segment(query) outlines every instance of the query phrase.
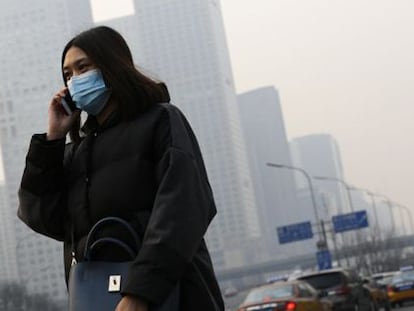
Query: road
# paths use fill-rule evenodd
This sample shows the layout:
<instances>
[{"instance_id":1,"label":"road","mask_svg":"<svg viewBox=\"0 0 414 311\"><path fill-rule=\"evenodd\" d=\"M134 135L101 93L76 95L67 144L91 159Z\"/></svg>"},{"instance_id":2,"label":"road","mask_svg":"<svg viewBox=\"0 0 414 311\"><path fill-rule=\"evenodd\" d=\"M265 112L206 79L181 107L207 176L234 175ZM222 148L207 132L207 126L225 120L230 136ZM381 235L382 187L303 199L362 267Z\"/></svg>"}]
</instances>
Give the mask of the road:
<instances>
[{"instance_id":1,"label":"road","mask_svg":"<svg viewBox=\"0 0 414 311\"><path fill-rule=\"evenodd\" d=\"M248 291L243 291L245 292L241 292L234 296L230 297L225 297L225 302L227 307L226 311L235 311L246 295ZM410 302L412 303L406 303L403 307L391 309L394 311L394 310L399 311L414 311L414 302Z\"/></svg>"},{"instance_id":2,"label":"road","mask_svg":"<svg viewBox=\"0 0 414 311\"><path fill-rule=\"evenodd\" d=\"M404 307L395 309L392 310L405 311L414 311L414 303L407 303Z\"/></svg>"}]
</instances>

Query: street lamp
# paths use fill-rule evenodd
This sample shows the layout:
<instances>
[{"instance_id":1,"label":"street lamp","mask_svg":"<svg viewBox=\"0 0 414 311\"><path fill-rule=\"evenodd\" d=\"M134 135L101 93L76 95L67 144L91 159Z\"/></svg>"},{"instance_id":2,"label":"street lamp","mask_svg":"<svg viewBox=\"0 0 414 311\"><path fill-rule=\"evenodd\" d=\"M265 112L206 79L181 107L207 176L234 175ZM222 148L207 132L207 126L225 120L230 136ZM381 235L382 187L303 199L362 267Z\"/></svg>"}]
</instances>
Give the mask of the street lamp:
<instances>
[{"instance_id":1,"label":"street lamp","mask_svg":"<svg viewBox=\"0 0 414 311\"><path fill-rule=\"evenodd\" d=\"M377 229L379 229L380 225L378 217L377 209L375 200L374 195L371 191L366 191L367 195L369 195L371 198L371 200L373 208L376 221Z\"/></svg>"},{"instance_id":2,"label":"street lamp","mask_svg":"<svg viewBox=\"0 0 414 311\"><path fill-rule=\"evenodd\" d=\"M349 186L348 185L344 180L337 178L333 177L319 176L313 176L314 179L328 181L333 181L341 183L345 187L347 194L348 201L351 212L354 212L354 208L351 195Z\"/></svg>"},{"instance_id":3,"label":"street lamp","mask_svg":"<svg viewBox=\"0 0 414 311\"><path fill-rule=\"evenodd\" d=\"M390 200L387 196L377 193L373 193L375 196L380 197L384 200L383 201L387 203L389 209L391 220L392 227L392 231L394 231L396 226L395 225L395 220L393 212L393 206Z\"/></svg>"},{"instance_id":4,"label":"street lamp","mask_svg":"<svg viewBox=\"0 0 414 311\"><path fill-rule=\"evenodd\" d=\"M405 206L395 202L390 202L394 205L393 206L400 208L407 213L409 222L410 222L411 232L412 234L413 232L413 228L412 215L410 210ZM400 217L401 218L403 227L403 229L406 235L408 234L408 231L406 229L402 213Z\"/></svg>"},{"instance_id":5,"label":"street lamp","mask_svg":"<svg viewBox=\"0 0 414 311\"><path fill-rule=\"evenodd\" d=\"M313 178L317 180L328 181L332 181L340 183L345 187L347 195L349 207L351 212L354 212L354 208L352 199L350 191L351 190L348 184L343 180L335 177L319 176L313 176ZM347 253L346 258L347 264L349 267L349 256ZM342 237L343 239L345 238L343 237Z\"/></svg>"},{"instance_id":6,"label":"street lamp","mask_svg":"<svg viewBox=\"0 0 414 311\"><path fill-rule=\"evenodd\" d=\"M409 217L409 219L411 230L411 234L413 234L414 233L414 229L412 217L412 213L411 212L406 206L396 203L396 205L405 210L407 213Z\"/></svg>"},{"instance_id":7,"label":"street lamp","mask_svg":"<svg viewBox=\"0 0 414 311\"><path fill-rule=\"evenodd\" d=\"M404 220L403 214L400 211L400 218L402 225L403 232L405 236L407 235L407 231ZM403 207L400 205L396 204L393 202L390 203L394 204L392 205L399 208L404 211L405 211Z\"/></svg>"},{"instance_id":8,"label":"street lamp","mask_svg":"<svg viewBox=\"0 0 414 311\"><path fill-rule=\"evenodd\" d=\"M370 191L366 189L354 187L355 186L348 185L348 189L351 190L364 191L367 195L371 197L371 199L372 207L375 219L376 227L375 231L374 229L373 231L373 239L375 239L374 237L377 236L379 242L380 241L382 245L382 242L381 233L379 220L377 210L377 208L374 196L375 194ZM382 256L381 255L377 253L375 257L375 254L371 260L376 261L378 260L378 256ZM381 247L379 250L383 249ZM382 250L383 252L386 250Z\"/></svg>"},{"instance_id":9,"label":"street lamp","mask_svg":"<svg viewBox=\"0 0 414 311\"><path fill-rule=\"evenodd\" d=\"M315 196L311 178L310 176L304 169L288 165L279 164L273 163L267 163L267 166L278 168L284 168L293 170L301 172L306 178L308 183L309 188L311 195L311 199L314 212L316 221L318 225L318 228L321 224L320 223L320 219L318 214ZM319 230L319 235L322 236L323 241L326 245L327 240L326 239L326 235L322 227L320 231Z\"/></svg>"}]
</instances>

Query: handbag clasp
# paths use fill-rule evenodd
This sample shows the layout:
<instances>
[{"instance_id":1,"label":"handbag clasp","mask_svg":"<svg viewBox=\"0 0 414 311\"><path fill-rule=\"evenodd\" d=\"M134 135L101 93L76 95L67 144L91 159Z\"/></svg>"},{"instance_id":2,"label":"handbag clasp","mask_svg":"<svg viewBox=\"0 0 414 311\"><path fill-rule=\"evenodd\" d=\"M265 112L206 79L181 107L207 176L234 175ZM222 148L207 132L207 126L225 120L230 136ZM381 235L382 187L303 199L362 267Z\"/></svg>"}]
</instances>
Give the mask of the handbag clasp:
<instances>
[{"instance_id":1,"label":"handbag clasp","mask_svg":"<svg viewBox=\"0 0 414 311\"><path fill-rule=\"evenodd\" d=\"M71 266L73 266L77 264L76 255L75 257L75 253L73 250L71 254L72 254Z\"/></svg>"},{"instance_id":2,"label":"handbag clasp","mask_svg":"<svg viewBox=\"0 0 414 311\"><path fill-rule=\"evenodd\" d=\"M108 292L119 292L121 289L121 275L110 275L109 278Z\"/></svg>"}]
</instances>

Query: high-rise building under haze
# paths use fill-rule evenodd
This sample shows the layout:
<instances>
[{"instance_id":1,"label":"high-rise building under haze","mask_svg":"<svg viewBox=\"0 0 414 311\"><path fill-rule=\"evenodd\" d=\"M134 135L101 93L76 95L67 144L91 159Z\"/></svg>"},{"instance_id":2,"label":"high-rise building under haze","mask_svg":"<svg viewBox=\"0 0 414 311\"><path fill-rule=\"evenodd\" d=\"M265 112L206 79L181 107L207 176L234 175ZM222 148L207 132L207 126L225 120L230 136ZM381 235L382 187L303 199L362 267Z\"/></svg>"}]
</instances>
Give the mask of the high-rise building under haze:
<instances>
[{"instance_id":1,"label":"high-rise building under haze","mask_svg":"<svg viewBox=\"0 0 414 311\"><path fill-rule=\"evenodd\" d=\"M13 256L9 256L9 254L14 253L15 248L14 243L8 243L5 241L15 241L14 231L13 224L10 220L12 218L11 214L11 210L9 209L8 198L5 185L0 182L0 257L1 261L0 270L1 281L13 281L17 274L17 267L15 263L15 259Z\"/></svg>"},{"instance_id":2,"label":"high-rise building under haze","mask_svg":"<svg viewBox=\"0 0 414 311\"><path fill-rule=\"evenodd\" d=\"M293 165L303 168L310 176L328 178L325 180L313 179L317 203L320 213L320 215L328 219L334 215L350 212L349 203L346 189L343 183L344 177L342 162L339 147L335 139L330 134L314 134L293 139L290 143ZM309 201L309 188L305 180L296 178L297 184L302 193L301 197L306 201Z\"/></svg>"},{"instance_id":3,"label":"high-rise building under haze","mask_svg":"<svg viewBox=\"0 0 414 311\"><path fill-rule=\"evenodd\" d=\"M0 51L2 73L0 77L0 139L5 177L5 204L0 204L0 214L9 218L1 220L9 223L10 236L1 240L2 249L8 248L7 254L2 254L2 265L7 264L8 274L4 276L4 271L0 270L2 280L6 278L17 280L26 287L29 293L40 294L63 300L66 296L63 273L62 244L34 233L18 220L16 216L18 203L17 192L24 165L24 160L32 133L45 132L47 128L47 110L50 99L62 86L60 63L61 53L66 42L74 33L92 25L92 16L89 1L77 0L43 0L33 1L25 0L19 1L5 0L0 3L0 42L5 45Z\"/></svg>"},{"instance_id":4,"label":"high-rise building under haze","mask_svg":"<svg viewBox=\"0 0 414 311\"><path fill-rule=\"evenodd\" d=\"M253 189L247 161L246 151L241 128L232 73L219 2L215 0L172 0L168 1L156 0L147 1L135 0L135 15L108 21L104 23L117 29L125 36L133 51L135 62L147 73L166 82L171 94L172 102L183 110L193 127L201 147L218 208L218 215L209 228L207 241L217 270L248 264L254 260L249 250L253 240L260 238L260 233Z\"/></svg>"},{"instance_id":5,"label":"high-rise building under haze","mask_svg":"<svg viewBox=\"0 0 414 311\"><path fill-rule=\"evenodd\" d=\"M308 253L313 250L315 244L311 241L298 242L287 245L279 245L276 227L284 226L295 223L314 220L313 214L311 209L300 210L296 196L296 186L294 178L295 172L290 169L270 167L266 163L271 163L292 166L290 153L281 106L278 91L272 86L257 89L238 95L238 103L240 111L242 127L244 134L248 152L249 163L252 175L260 218L261 228L263 232L263 239L266 243L265 249L268 256L273 259L287 257L303 253Z\"/></svg>"}]
</instances>

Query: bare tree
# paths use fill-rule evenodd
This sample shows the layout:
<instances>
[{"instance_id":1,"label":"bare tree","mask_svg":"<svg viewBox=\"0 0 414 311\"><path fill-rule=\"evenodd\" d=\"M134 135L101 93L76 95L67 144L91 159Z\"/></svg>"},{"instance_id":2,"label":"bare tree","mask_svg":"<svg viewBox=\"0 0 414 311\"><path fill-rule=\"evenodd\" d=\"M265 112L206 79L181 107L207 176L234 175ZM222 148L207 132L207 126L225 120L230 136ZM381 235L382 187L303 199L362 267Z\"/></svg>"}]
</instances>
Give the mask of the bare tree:
<instances>
[{"instance_id":1,"label":"bare tree","mask_svg":"<svg viewBox=\"0 0 414 311\"><path fill-rule=\"evenodd\" d=\"M350 262L352 262L361 272L369 274L388 271L398 270L402 263L403 255L403 248L396 244L396 239L397 237L393 231L384 232L373 226L370 230L363 230L357 231L354 239L343 239L342 248L345 249L344 255L351 258Z\"/></svg>"}]
</instances>

